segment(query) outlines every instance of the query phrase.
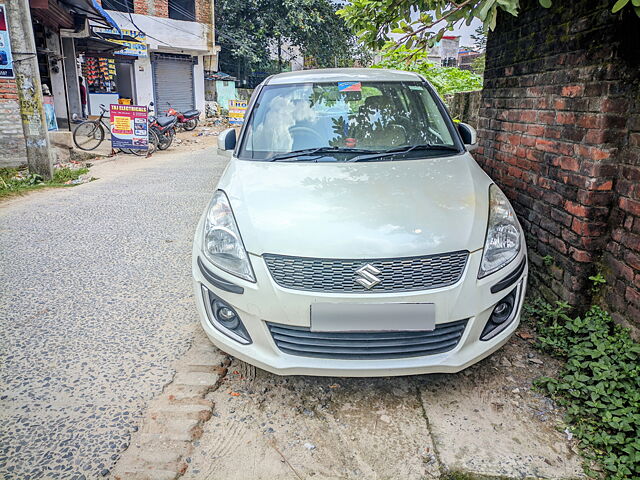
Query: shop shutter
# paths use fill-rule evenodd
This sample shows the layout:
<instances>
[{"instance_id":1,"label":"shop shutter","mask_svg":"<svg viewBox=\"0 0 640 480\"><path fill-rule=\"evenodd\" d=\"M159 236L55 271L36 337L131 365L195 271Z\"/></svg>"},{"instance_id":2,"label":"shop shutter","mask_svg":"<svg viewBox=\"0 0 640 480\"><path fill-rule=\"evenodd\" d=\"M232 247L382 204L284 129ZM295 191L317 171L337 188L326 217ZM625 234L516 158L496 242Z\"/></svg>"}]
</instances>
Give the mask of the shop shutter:
<instances>
[{"instance_id":1,"label":"shop shutter","mask_svg":"<svg viewBox=\"0 0 640 480\"><path fill-rule=\"evenodd\" d=\"M195 108L193 73L193 57L184 55L154 54L152 61L153 65L154 98L155 106L155 112L160 113L164 112L169 108L169 104L175 109L182 112Z\"/></svg>"}]
</instances>

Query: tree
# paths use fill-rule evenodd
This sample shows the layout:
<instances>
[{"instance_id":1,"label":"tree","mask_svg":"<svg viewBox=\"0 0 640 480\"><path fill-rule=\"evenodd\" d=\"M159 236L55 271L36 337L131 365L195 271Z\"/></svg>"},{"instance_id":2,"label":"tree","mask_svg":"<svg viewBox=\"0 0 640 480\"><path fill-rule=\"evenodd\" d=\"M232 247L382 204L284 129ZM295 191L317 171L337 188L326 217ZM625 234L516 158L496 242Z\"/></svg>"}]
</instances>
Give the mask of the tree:
<instances>
[{"instance_id":1,"label":"tree","mask_svg":"<svg viewBox=\"0 0 640 480\"><path fill-rule=\"evenodd\" d=\"M485 32L495 29L498 10L502 10L514 16L518 16L519 0L354 0L338 12L366 44L375 48L395 48L400 45L405 45L413 51L431 47L442 38L446 31L452 30L464 23L469 25L475 17L482 21ZM640 0L616 0L611 10L615 13L626 7L632 8L640 18ZM552 5L552 0L538 0L545 9ZM391 34L398 34L398 38L391 38Z\"/></svg>"},{"instance_id":2,"label":"tree","mask_svg":"<svg viewBox=\"0 0 640 480\"><path fill-rule=\"evenodd\" d=\"M474 41L474 49L478 52L484 52L486 49L487 39L487 35L484 30L483 26L478 26L474 32L471 37Z\"/></svg>"},{"instance_id":3,"label":"tree","mask_svg":"<svg viewBox=\"0 0 640 480\"><path fill-rule=\"evenodd\" d=\"M319 66L349 66L362 55L361 47L343 19L335 13L339 6L330 0L230 0L217 0L216 5L216 26L218 42L221 46L220 59L220 68L228 73L244 76L248 72L259 70L269 72L278 71L283 68L283 47L298 47L303 56L313 58L313 64ZM271 58L271 52L275 53L278 61L274 62Z\"/></svg>"},{"instance_id":4,"label":"tree","mask_svg":"<svg viewBox=\"0 0 640 480\"><path fill-rule=\"evenodd\" d=\"M409 51L406 46L402 46L392 51L386 52L382 61L375 65L376 68L388 68L412 71L419 73L427 79L438 92L440 96L457 92L479 90L482 88L482 76L470 71L461 69L454 67L445 67L437 66L427 60L427 55L426 50L416 51ZM407 62L407 58L412 59Z\"/></svg>"}]
</instances>

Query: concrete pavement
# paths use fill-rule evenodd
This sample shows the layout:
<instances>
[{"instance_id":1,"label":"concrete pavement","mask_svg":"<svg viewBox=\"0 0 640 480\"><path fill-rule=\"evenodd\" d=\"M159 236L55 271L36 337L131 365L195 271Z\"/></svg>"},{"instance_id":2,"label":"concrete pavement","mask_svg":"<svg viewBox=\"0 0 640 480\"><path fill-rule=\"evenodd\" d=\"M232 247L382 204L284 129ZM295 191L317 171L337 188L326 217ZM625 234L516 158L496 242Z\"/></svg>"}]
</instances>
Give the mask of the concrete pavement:
<instances>
[{"instance_id":1,"label":"concrete pavement","mask_svg":"<svg viewBox=\"0 0 640 480\"><path fill-rule=\"evenodd\" d=\"M136 429L145 406L173 377L172 363L188 349L198 322L191 295L190 261L192 236L197 221L227 160L214 155L215 149L157 155L147 160L127 155L95 166L90 173L100 180L73 188L47 190L0 204L0 471L0 479L98 478L108 475Z\"/></svg>"}]
</instances>

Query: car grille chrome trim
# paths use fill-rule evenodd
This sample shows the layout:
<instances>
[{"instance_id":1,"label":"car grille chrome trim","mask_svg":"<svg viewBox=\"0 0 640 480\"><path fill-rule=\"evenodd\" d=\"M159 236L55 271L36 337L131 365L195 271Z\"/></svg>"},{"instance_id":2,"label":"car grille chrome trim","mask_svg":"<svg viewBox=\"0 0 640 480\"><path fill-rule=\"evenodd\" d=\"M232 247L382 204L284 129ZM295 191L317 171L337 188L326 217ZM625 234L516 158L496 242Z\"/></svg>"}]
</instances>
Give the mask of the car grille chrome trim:
<instances>
[{"instance_id":1,"label":"car grille chrome trim","mask_svg":"<svg viewBox=\"0 0 640 480\"><path fill-rule=\"evenodd\" d=\"M285 288L307 291L353 293L373 293L418 291L444 287L455 284L462 277L469 254L468 250L427 256L387 259L325 259L264 254L263 258L272 277L277 284ZM382 281L367 288L358 280L361 276L358 270L367 265L381 272L375 276Z\"/></svg>"},{"instance_id":2,"label":"car grille chrome trim","mask_svg":"<svg viewBox=\"0 0 640 480\"><path fill-rule=\"evenodd\" d=\"M266 323L277 347L284 353L299 356L332 359L359 360L405 358L431 355L449 351L457 346L465 330L467 323L467 319L458 321L436 325L435 329L431 331L337 332L312 332L308 327L299 327L270 323Z\"/></svg>"}]
</instances>

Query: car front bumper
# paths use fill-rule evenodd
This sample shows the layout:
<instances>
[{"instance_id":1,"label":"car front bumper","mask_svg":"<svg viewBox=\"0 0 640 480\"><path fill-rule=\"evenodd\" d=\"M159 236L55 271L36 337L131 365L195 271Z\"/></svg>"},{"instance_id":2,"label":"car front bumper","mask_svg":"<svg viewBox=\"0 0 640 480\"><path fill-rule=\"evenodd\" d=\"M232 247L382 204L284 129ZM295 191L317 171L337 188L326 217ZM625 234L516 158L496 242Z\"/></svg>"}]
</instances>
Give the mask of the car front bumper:
<instances>
[{"instance_id":1,"label":"car front bumper","mask_svg":"<svg viewBox=\"0 0 640 480\"><path fill-rule=\"evenodd\" d=\"M282 288L274 282L262 257L249 254L256 278L256 283L246 282L215 267L194 249L193 263L194 291L203 329L214 344L224 351L240 359L270 372L281 375L356 376L387 376L432 373L451 373L460 371L486 357L501 347L510 337L518 325L525 291L528 272L524 250L505 268L482 279L476 279L482 251L471 252L464 273L456 284L448 287L416 292L390 293L342 294L301 291ZM466 326L458 343L453 349L442 353L402 358L372 359L343 359L308 357L285 353L277 347L267 323L298 327L310 327L311 304L318 302L343 303L434 303L436 311L436 325L462 320L467 320ZM235 309L251 338L251 343L244 345L228 336L215 327L210 318L211 310L206 308L206 289ZM496 304L515 289L519 289L513 319L504 330L489 340L480 340L480 336ZM509 286L495 293L491 293L491 288L510 276L516 278ZM225 282L224 289L219 288L220 282L212 282L206 270ZM229 292L228 285L239 286L242 293Z\"/></svg>"}]
</instances>

